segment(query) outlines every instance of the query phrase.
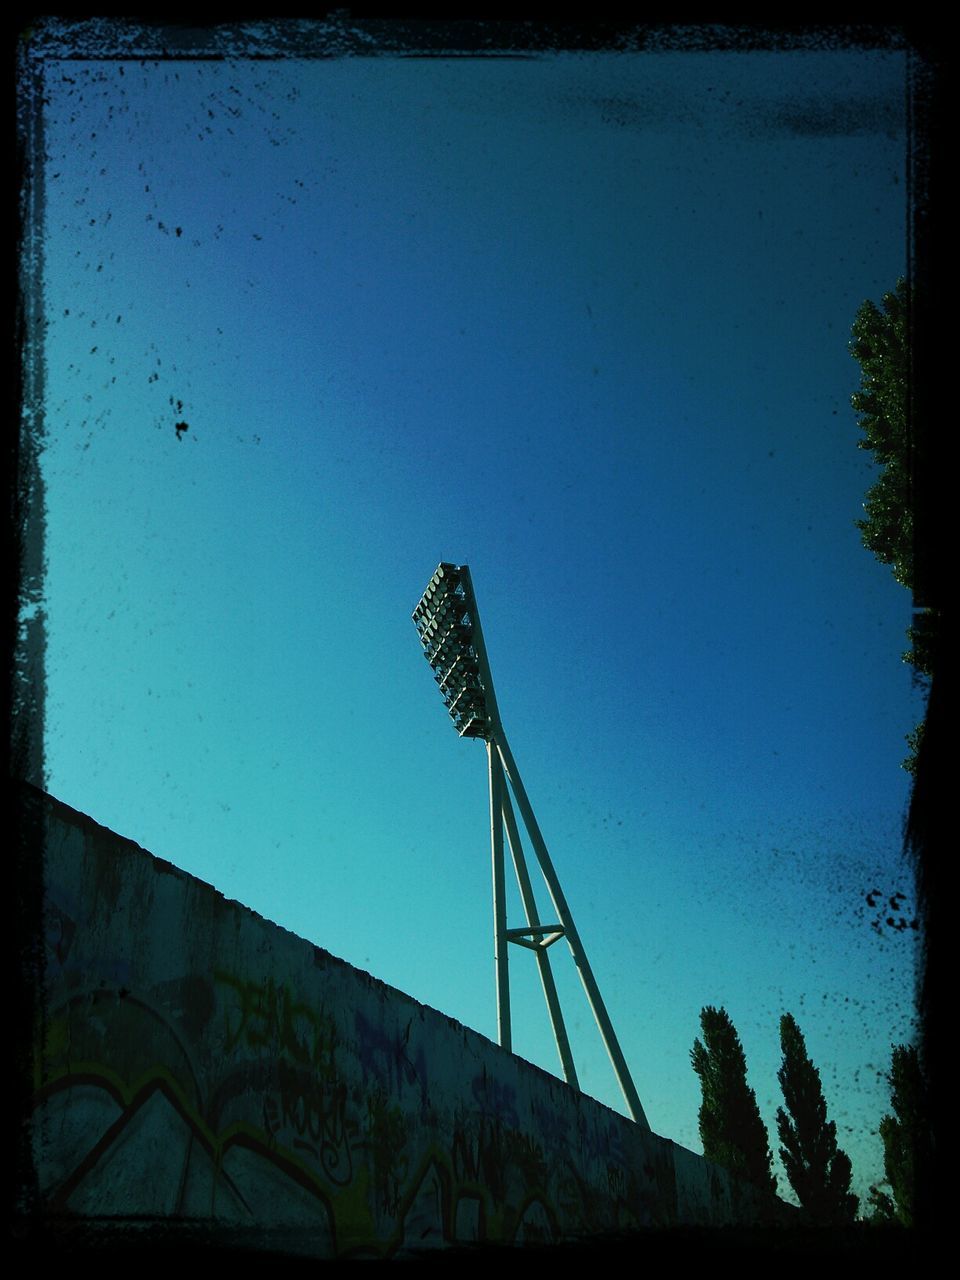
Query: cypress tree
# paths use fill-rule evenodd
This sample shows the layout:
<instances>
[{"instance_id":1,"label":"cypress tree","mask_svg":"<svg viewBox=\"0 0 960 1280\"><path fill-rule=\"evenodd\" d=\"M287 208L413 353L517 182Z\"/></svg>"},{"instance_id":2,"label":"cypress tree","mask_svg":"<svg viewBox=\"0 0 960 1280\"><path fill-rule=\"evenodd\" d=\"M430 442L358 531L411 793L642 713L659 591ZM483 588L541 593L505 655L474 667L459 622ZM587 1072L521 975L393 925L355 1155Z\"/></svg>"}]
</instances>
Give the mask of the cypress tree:
<instances>
[{"instance_id":1,"label":"cypress tree","mask_svg":"<svg viewBox=\"0 0 960 1280\"><path fill-rule=\"evenodd\" d=\"M785 1013L779 1022L783 1059L778 1075L786 1106L777 1110L777 1128L781 1143L780 1156L793 1189L810 1220L821 1225L839 1225L854 1221L859 1201L850 1191L852 1169L849 1157L837 1147L835 1122L828 1121L819 1072L807 1054L804 1038L793 1016Z\"/></svg>"},{"instance_id":2,"label":"cypress tree","mask_svg":"<svg viewBox=\"0 0 960 1280\"><path fill-rule=\"evenodd\" d=\"M891 1102L894 1114L883 1116L879 1129L884 1148L884 1160L886 1179L891 1186L897 1219L905 1226L917 1226L918 1189L924 1189L924 1179L932 1176L933 1152L926 1087L917 1049L902 1044L893 1048L891 1070L888 1077L891 1087Z\"/></svg>"},{"instance_id":3,"label":"cypress tree","mask_svg":"<svg viewBox=\"0 0 960 1280\"><path fill-rule=\"evenodd\" d=\"M772 1161L766 1129L761 1118L754 1091L747 1085L745 1055L735 1027L725 1009L708 1006L702 1009L700 1018L704 1041L696 1038L691 1054L692 1065L700 1080L703 1100L699 1113L700 1134L705 1157L729 1169L772 1196L776 1190L776 1179L771 1170Z\"/></svg>"}]
</instances>

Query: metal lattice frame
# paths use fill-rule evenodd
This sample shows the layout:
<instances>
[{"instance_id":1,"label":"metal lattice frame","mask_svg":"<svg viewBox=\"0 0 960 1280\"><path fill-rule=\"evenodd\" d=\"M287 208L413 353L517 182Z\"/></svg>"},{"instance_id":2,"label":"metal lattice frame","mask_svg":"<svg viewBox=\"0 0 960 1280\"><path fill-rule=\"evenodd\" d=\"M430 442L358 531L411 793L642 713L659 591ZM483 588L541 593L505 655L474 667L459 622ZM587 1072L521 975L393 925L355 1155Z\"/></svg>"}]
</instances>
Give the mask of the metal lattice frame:
<instances>
[{"instance_id":1,"label":"metal lattice frame","mask_svg":"<svg viewBox=\"0 0 960 1280\"><path fill-rule=\"evenodd\" d=\"M425 654L459 736L484 739L488 753L494 920L494 945L499 1043L508 1050L512 1049L508 960L509 942L534 951L565 1081L579 1090L579 1086L547 949L565 936L630 1114L644 1129L649 1126L504 732L498 708L468 565L441 563L432 577L412 616ZM551 898L558 923L543 924L540 920L510 795L511 790ZM527 926L507 928L504 859L504 830L512 858Z\"/></svg>"}]
</instances>

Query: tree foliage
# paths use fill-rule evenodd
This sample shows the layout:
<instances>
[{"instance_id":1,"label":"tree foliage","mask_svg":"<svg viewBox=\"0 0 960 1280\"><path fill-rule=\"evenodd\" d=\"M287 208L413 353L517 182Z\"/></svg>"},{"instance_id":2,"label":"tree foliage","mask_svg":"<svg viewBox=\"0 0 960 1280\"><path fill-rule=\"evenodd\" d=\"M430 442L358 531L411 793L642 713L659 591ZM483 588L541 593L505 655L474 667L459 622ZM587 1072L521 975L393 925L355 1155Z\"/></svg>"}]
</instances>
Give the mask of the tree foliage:
<instances>
[{"instance_id":1,"label":"tree foliage","mask_svg":"<svg viewBox=\"0 0 960 1280\"><path fill-rule=\"evenodd\" d=\"M868 299L859 309L852 330L851 353L861 366L861 390L851 397L863 436L858 446L873 453L874 461L884 470L865 497L865 518L856 521L865 546L883 562L891 565L895 579L910 589L913 583L913 510L911 498L911 460L908 416L910 349L908 333L908 294L905 280L900 278L894 291L882 297L882 310Z\"/></svg>"},{"instance_id":2,"label":"tree foliage","mask_svg":"<svg viewBox=\"0 0 960 1280\"><path fill-rule=\"evenodd\" d=\"M895 1203L889 1193L883 1190L882 1187L874 1184L869 1187L868 1202L870 1210L867 1220L873 1225L888 1225L898 1222Z\"/></svg>"},{"instance_id":3,"label":"tree foliage","mask_svg":"<svg viewBox=\"0 0 960 1280\"><path fill-rule=\"evenodd\" d=\"M864 504L865 517L856 521L864 544L882 563L889 564L897 581L910 590L914 589L914 538L915 512L912 435L910 427L911 345L910 311L913 298L904 278L899 279L894 290L882 296L882 309L868 299L858 310L852 330L851 353L861 366L861 388L851 399L863 436L857 444L872 453L874 461L883 471L867 493ZM908 629L909 648L902 656L923 681L932 677L940 628L939 616L934 609L915 609L914 622ZM919 728L908 739L910 753L902 765L908 772L915 773Z\"/></svg>"},{"instance_id":4,"label":"tree foliage","mask_svg":"<svg viewBox=\"0 0 960 1280\"><path fill-rule=\"evenodd\" d=\"M693 1068L700 1079L702 1099L699 1115L700 1134L705 1157L731 1170L770 1195L776 1192L776 1179L771 1170L772 1162L767 1133L760 1114L754 1091L747 1085L745 1056L736 1030L725 1009L708 1006L702 1009L700 1017L703 1040L696 1039L691 1054Z\"/></svg>"},{"instance_id":5,"label":"tree foliage","mask_svg":"<svg viewBox=\"0 0 960 1280\"><path fill-rule=\"evenodd\" d=\"M884 1161L886 1180L890 1186L898 1220L906 1226L915 1226L917 1215L917 1196L924 1176L931 1176L933 1152L927 1092L918 1052L915 1047L902 1044L893 1048L890 1074L892 1115L885 1115L878 1126L884 1149Z\"/></svg>"},{"instance_id":6,"label":"tree foliage","mask_svg":"<svg viewBox=\"0 0 960 1280\"><path fill-rule=\"evenodd\" d=\"M850 1191L852 1169L849 1157L837 1147L835 1122L828 1121L819 1072L814 1066L807 1052L804 1038L793 1016L785 1013L780 1021L780 1035L783 1058L778 1075L786 1106L777 1110L777 1129L782 1146L779 1153L791 1185L809 1219L819 1225L840 1225L855 1220L859 1198Z\"/></svg>"}]
</instances>

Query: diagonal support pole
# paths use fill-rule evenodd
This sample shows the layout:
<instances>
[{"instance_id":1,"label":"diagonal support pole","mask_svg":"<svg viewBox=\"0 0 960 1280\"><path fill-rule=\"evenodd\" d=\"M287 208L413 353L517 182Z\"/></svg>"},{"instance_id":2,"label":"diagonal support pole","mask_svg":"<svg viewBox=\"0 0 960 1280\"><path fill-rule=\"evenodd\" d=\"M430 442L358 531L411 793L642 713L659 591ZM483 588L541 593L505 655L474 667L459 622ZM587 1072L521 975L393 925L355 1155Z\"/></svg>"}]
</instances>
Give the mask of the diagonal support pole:
<instances>
[{"instance_id":1,"label":"diagonal support pole","mask_svg":"<svg viewBox=\"0 0 960 1280\"><path fill-rule=\"evenodd\" d=\"M497 751L515 797L559 920L562 926L599 1030L630 1113L635 1122L649 1130L649 1125L581 941L511 752L501 729L500 734L488 741L488 752Z\"/></svg>"},{"instance_id":2,"label":"diagonal support pole","mask_svg":"<svg viewBox=\"0 0 960 1280\"><path fill-rule=\"evenodd\" d=\"M557 1048L566 1082L579 1090L579 1084L546 946L542 939L534 948L545 998ZM541 925L508 790L504 782L502 789L502 813L527 923L533 930ZM496 762L503 768L498 757Z\"/></svg>"}]
</instances>

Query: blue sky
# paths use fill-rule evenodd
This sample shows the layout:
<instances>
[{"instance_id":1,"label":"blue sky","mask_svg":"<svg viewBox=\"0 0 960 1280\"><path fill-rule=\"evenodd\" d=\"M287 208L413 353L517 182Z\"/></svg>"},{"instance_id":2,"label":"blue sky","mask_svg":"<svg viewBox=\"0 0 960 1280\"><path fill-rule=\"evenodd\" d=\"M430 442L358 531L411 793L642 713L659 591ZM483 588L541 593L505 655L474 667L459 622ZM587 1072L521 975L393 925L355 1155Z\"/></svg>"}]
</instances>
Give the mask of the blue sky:
<instances>
[{"instance_id":1,"label":"blue sky","mask_svg":"<svg viewBox=\"0 0 960 1280\"><path fill-rule=\"evenodd\" d=\"M470 564L506 730L653 1129L698 1151L699 1088L688 1059L703 1004L725 1004L739 1030L763 1115L773 1135L780 1013L792 1011L805 1034L861 1193L883 1173L879 1138L890 1046L911 1034L915 935L874 929L865 893L911 889L899 852L909 781L899 765L922 703L901 660L911 598L861 545L854 523L873 473L848 401L860 378L846 345L858 305L889 290L906 267L906 58L897 52L550 54L529 60L358 58L256 62L46 62L44 262L48 657L46 760L51 793L277 922L491 1037L496 1036L484 748L453 733L409 617L438 560ZM552 949L583 1089L621 1110L619 1092L562 943ZM558 1071L532 960L512 950L515 1051Z\"/></svg>"}]
</instances>

